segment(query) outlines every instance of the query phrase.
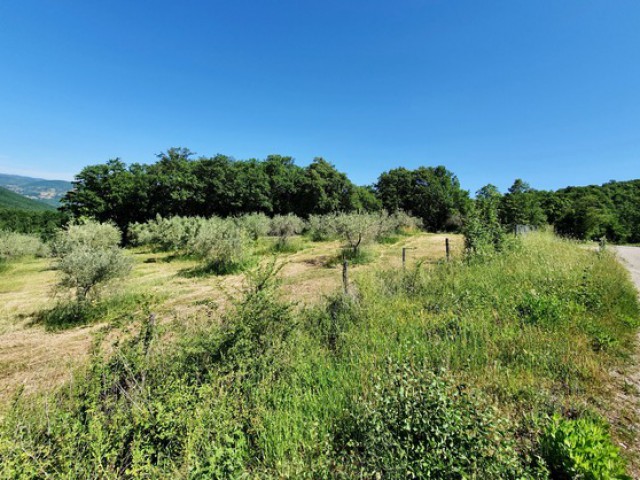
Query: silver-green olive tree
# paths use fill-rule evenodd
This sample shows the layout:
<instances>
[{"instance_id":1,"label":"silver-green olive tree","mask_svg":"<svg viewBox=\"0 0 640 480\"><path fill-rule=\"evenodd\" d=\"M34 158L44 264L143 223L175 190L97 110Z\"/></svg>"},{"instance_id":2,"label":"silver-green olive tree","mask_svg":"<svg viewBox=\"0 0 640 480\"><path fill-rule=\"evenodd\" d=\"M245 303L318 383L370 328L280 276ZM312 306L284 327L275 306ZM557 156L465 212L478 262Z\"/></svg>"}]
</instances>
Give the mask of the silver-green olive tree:
<instances>
[{"instance_id":1,"label":"silver-green olive tree","mask_svg":"<svg viewBox=\"0 0 640 480\"><path fill-rule=\"evenodd\" d=\"M333 220L333 229L337 236L346 241L346 247L354 257L359 255L361 247L366 244L373 241L381 236L382 232L389 228L388 216L384 216L379 214L361 213L343 213L335 216Z\"/></svg>"},{"instance_id":2,"label":"silver-green olive tree","mask_svg":"<svg viewBox=\"0 0 640 480\"><path fill-rule=\"evenodd\" d=\"M305 224L304 220L297 216L292 214L286 215L276 215L271 220L271 229L270 231L271 235L278 237L277 248L281 250L287 248L288 240L291 236L301 233L303 231Z\"/></svg>"},{"instance_id":3,"label":"silver-green olive tree","mask_svg":"<svg viewBox=\"0 0 640 480\"><path fill-rule=\"evenodd\" d=\"M197 233L190 241L188 247L190 253L204 260L207 268L219 273L228 273L237 269L246 263L250 255L251 241L246 230L237 225L233 219L222 219L214 217L202 222Z\"/></svg>"},{"instance_id":4,"label":"silver-green olive tree","mask_svg":"<svg viewBox=\"0 0 640 480\"><path fill-rule=\"evenodd\" d=\"M72 225L59 232L53 246L53 251L56 258L56 267L60 274L60 280L58 284L60 288L74 290L77 303L83 303L98 295L100 289L112 280L126 276L131 270L132 261L119 246L121 235L119 229L111 224L101 223L89 220L80 224Z\"/></svg>"}]
</instances>

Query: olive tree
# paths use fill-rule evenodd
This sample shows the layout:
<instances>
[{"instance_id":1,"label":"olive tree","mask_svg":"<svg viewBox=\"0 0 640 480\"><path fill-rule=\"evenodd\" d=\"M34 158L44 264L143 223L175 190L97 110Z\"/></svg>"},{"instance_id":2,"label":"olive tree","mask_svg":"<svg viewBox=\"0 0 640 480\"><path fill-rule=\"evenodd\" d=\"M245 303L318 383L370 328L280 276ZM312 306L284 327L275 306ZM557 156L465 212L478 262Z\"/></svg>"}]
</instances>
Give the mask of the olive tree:
<instances>
[{"instance_id":1,"label":"olive tree","mask_svg":"<svg viewBox=\"0 0 640 480\"><path fill-rule=\"evenodd\" d=\"M129 239L133 245L139 246L146 245L150 245L162 251L177 251L184 250L187 246L190 240L195 236L203 221L201 217L185 217L175 216L167 219L157 214L155 219L142 223L135 223L130 225L128 231Z\"/></svg>"},{"instance_id":2,"label":"olive tree","mask_svg":"<svg viewBox=\"0 0 640 480\"><path fill-rule=\"evenodd\" d=\"M271 235L278 237L277 249L284 249L287 245L289 237L301 233L303 230L305 225L304 220L297 216L292 214L286 215L277 215L272 218L271 223Z\"/></svg>"},{"instance_id":3,"label":"olive tree","mask_svg":"<svg viewBox=\"0 0 640 480\"><path fill-rule=\"evenodd\" d=\"M380 214L375 214L363 213L359 214L355 213L343 213L336 216L333 221L333 228L337 235L346 241L346 246L354 257L359 255L361 246L374 240L381 235L382 230L388 228L388 216L384 216Z\"/></svg>"},{"instance_id":4,"label":"olive tree","mask_svg":"<svg viewBox=\"0 0 640 480\"><path fill-rule=\"evenodd\" d=\"M218 273L228 273L242 266L248 259L250 252L250 240L246 231L240 227L231 219L214 218L202 222L197 233L190 241L188 247L190 252L204 260L207 267Z\"/></svg>"},{"instance_id":5,"label":"olive tree","mask_svg":"<svg viewBox=\"0 0 640 480\"><path fill-rule=\"evenodd\" d=\"M41 256L46 256L48 252L48 246L43 243L39 237L30 235L4 231L0 231L0 260L7 260L24 256L32 255Z\"/></svg>"},{"instance_id":6,"label":"olive tree","mask_svg":"<svg viewBox=\"0 0 640 480\"><path fill-rule=\"evenodd\" d=\"M322 241L330 239L335 234L334 227L335 214L327 214L323 215L310 215L308 221L308 232L313 241Z\"/></svg>"},{"instance_id":7,"label":"olive tree","mask_svg":"<svg viewBox=\"0 0 640 480\"><path fill-rule=\"evenodd\" d=\"M271 224L270 223L270 219L263 213L249 213L236 218L236 223L242 228L244 228L253 240L258 240L259 237L265 236L269 233Z\"/></svg>"},{"instance_id":8,"label":"olive tree","mask_svg":"<svg viewBox=\"0 0 640 480\"><path fill-rule=\"evenodd\" d=\"M119 229L111 224L100 223L93 221L87 221L81 224L72 225L58 233L54 246L54 254L57 258L56 267L60 274L59 288L74 289L76 300L80 303L86 302L93 296L97 295L99 289L112 280L126 276L130 272L132 261L118 245L121 237Z\"/></svg>"}]
</instances>

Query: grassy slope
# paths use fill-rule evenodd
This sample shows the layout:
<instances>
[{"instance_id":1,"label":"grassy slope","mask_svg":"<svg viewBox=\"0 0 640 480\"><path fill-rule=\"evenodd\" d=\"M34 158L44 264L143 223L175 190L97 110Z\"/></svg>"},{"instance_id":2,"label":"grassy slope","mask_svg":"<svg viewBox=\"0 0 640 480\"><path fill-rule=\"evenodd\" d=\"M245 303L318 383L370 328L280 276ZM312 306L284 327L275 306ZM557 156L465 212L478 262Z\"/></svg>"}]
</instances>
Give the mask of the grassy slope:
<instances>
[{"instance_id":1,"label":"grassy slope","mask_svg":"<svg viewBox=\"0 0 640 480\"><path fill-rule=\"evenodd\" d=\"M334 453L337 423L348 412L356 412L375 397L389 361L412 365L420 371L443 372L461 389L477 391L509 421L491 435L509 437L518 444L523 469L535 463L537 434L547 415L556 412L574 417L605 414L612 396L607 389L610 368L625 362L631 350L639 314L636 295L626 273L615 259L544 235L532 235L512 251L483 262L439 264L418 268L355 272L357 297L351 300L338 296L308 310L292 310L268 297L250 297L224 318L228 329L219 330L217 318L205 323L191 323L187 315L162 326L151 336L162 340L148 343L146 331L107 362L97 355L95 362L44 414L36 402L28 401L7 420L0 441L0 458L17 471L73 472L77 476L116 475L118 471L160 478L192 475L232 477L234 472L250 471L253 476L297 478L314 470L338 475L349 463Z\"/></svg>"},{"instance_id":2,"label":"grassy slope","mask_svg":"<svg viewBox=\"0 0 640 480\"><path fill-rule=\"evenodd\" d=\"M54 207L43 202L37 201L30 199L6 189L7 188L0 187L0 208L5 209L34 210L34 211L51 210L55 210Z\"/></svg>"}]
</instances>

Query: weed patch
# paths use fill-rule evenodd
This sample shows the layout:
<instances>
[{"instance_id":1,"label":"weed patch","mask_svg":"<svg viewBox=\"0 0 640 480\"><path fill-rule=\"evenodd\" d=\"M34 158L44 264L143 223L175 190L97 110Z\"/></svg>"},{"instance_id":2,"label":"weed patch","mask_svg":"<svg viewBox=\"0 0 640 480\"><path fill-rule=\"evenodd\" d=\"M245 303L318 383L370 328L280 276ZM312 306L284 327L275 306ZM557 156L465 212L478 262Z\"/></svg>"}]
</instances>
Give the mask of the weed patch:
<instances>
[{"instance_id":1,"label":"weed patch","mask_svg":"<svg viewBox=\"0 0 640 480\"><path fill-rule=\"evenodd\" d=\"M56 331L101 322L113 324L120 324L131 321L137 312L148 310L150 305L158 300L152 295L146 294L123 294L110 297L93 303L85 302L62 302L50 309L40 312L34 320L34 324L42 324L48 331Z\"/></svg>"}]
</instances>

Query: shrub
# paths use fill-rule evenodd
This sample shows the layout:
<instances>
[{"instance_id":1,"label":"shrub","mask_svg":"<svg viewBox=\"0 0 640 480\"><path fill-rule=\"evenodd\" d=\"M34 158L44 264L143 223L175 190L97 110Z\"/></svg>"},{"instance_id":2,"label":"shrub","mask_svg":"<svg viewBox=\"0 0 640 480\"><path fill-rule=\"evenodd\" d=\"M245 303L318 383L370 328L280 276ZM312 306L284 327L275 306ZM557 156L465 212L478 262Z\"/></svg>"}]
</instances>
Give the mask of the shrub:
<instances>
[{"instance_id":1,"label":"shrub","mask_svg":"<svg viewBox=\"0 0 640 480\"><path fill-rule=\"evenodd\" d=\"M522 473L513 441L506 436L506 422L497 420L492 410L442 376L423 371L408 364L400 364L389 361L385 376L378 376L370 394L359 399L338 423L334 438L334 454L338 463L343 465L350 473L352 479L361 471L368 478L402 479L409 478L471 478L480 477L492 479L521 478Z\"/></svg>"},{"instance_id":2,"label":"shrub","mask_svg":"<svg viewBox=\"0 0 640 480\"><path fill-rule=\"evenodd\" d=\"M86 220L77 224L70 225L66 228L58 231L53 244L53 253L57 256L63 256L77 246L84 246L93 249L105 249L116 248L120 244L122 237L120 230L112 224L108 223L102 223L92 220Z\"/></svg>"},{"instance_id":3,"label":"shrub","mask_svg":"<svg viewBox=\"0 0 640 480\"><path fill-rule=\"evenodd\" d=\"M122 277L129 273L132 262L117 245L121 238L120 231L114 226L110 224L102 224L92 221L88 221L82 224L70 226L58 233L54 246L54 252L58 259L56 266L61 275L58 286L62 288L73 289L78 303L83 302L89 299L91 295L97 295L99 287L114 279Z\"/></svg>"},{"instance_id":4,"label":"shrub","mask_svg":"<svg viewBox=\"0 0 640 480\"><path fill-rule=\"evenodd\" d=\"M248 262L250 245L248 234L231 219L213 218L202 222L196 235L189 243L189 251L205 261L205 268L219 274L229 273L240 269Z\"/></svg>"},{"instance_id":5,"label":"shrub","mask_svg":"<svg viewBox=\"0 0 640 480\"><path fill-rule=\"evenodd\" d=\"M308 233L313 241L325 241L330 239L335 233L334 225L335 215L331 214L327 214L325 215L310 215L308 219Z\"/></svg>"},{"instance_id":6,"label":"shrub","mask_svg":"<svg viewBox=\"0 0 640 480\"><path fill-rule=\"evenodd\" d=\"M613 480L631 479L625 472L625 463L621 456L618 448L613 443L605 427L600 422L585 418L570 420L555 416L541 440L542 453L554 478L562 479Z\"/></svg>"},{"instance_id":7,"label":"shrub","mask_svg":"<svg viewBox=\"0 0 640 480\"><path fill-rule=\"evenodd\" d=\"M344 248L348 249L351 256L357 257L362 246L378 238L390 230L390 225L387 214L363 214L343 213L336 216L333 223L334 229L337 235L347 242Z\"/></svg>"},{"instance_id":8,"label":"shrub","mask_svg":"<svg viewBox=\"0 0 640 480\"><path fill-rule=\"evenodd\" d=\"M142 224L136 223L131 225L129 229L129 240L132 244L137 246L150 245L162 251L178 251L186 249L189 243L196 235L203 221L200 217L180 217L178 216L167 218L157 215L155 219Z\"/></svg>"},{"instance_id":9,"label":"shrub","mask_svg":"<svg viewBox=\"0 0 640 480\"><path fill-rule=\"evenodd\" d=\"M31 235L0 231L0 259L5 261L11 259L29 255L46 256L49 251L48 247L37 237Z\"/></svg>"},{"instance_id":10,"label":"shrub","mask_svg":"<svg viewBox=\"0 0 640 480\"><path fill-rule=\"evenodd\" d=\"M271 224L270 219L263 213L249 213L236 218L236 222L240 227L245 229L252 239L256 240L261 237L265 236L269 233Z\"/></svg>"},{"instance_id":11,"label":"shrub","mask_svg":"<svg viewBox=\"0 0 640 480\"><path fill-rule=\"evenodd\" d=\"M300 218L292 214L286 215L277 215L272 218L270 231L271 235L278 237L277 249L280 250L286 249L289 237L301 233L304 228L304 221Z\"/></svg>"},{"instance_id":12,"label":"shrub","mask_svg":"<svg viewBox=\"0 0 640 480\"><path fill-rule=\"evenodd\" d=\"M471 214L465 220L463 227L463 232L465 240L465 248L468 254L483 256L490 255L496 251L501 251L505 245L505 235L503 227L496 221L487 222L482 219L477 215Z\"/></svg>"},{"instance_id":13,"label":"shrub","mask_svg":"<svg viewBox=\"0 0 640 480\"><path fill-rule=\"evenodd\" d=\"M413 216L403 211L397 211L390 216L390 218L394 229L397 233L410 232L418 230L422 227L423 224L422 219Z\"/></svg>"}]
</instances>

